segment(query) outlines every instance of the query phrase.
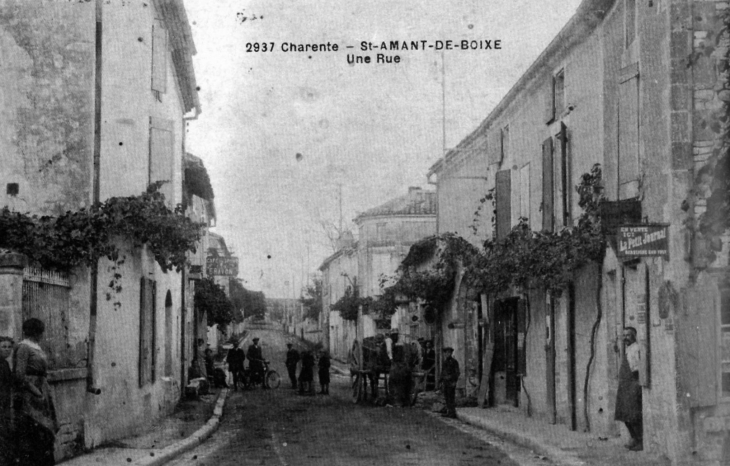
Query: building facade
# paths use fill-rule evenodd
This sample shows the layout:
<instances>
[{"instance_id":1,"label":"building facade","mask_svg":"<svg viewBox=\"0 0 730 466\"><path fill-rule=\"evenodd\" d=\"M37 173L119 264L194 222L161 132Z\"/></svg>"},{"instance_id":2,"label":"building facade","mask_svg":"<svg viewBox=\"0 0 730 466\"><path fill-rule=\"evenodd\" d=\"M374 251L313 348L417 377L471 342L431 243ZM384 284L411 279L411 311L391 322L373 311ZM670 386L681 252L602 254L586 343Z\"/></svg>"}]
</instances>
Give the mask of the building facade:
<instances>
[{"instance_id":1,"label":"building facade","mask_svg":"<svg viewBox=\"0 0 730 466\"><path fill-rule=\"evenodd\" d=\"M604 435L625 435L623 424L613 421L623 326L635 327L647 355L641 371L645 450L666 455L677 464L723 464L730 459L730 433L728 421L727 317L730 307L727 279L727 235L698 228L725 173L718 172L728 144L723 135L726 108L728 33L723 23L727 2L683 1L585 0L570 21L483 122L430 170L439 188L439 232L476 230L480 239L504 237L522 216L534 231L557 231L574 225L581 213L575 187L596 163L602 167L603 224L650 224L668 226L668 255L625 259L611 231L602 264L591 262L576 273L571 284L556 294L540 289L508 289L468 304L482 313L491 329L482 336L465 321L464 340L456 354L464 354L465 363L492 372L493 404L512 404L537 417ZM473 214L473 207L491 189L496 199L495 229ZM466 166L481 167L484 185L474 188L465 183L449 189L450 179L461 177ZM489 365L468 349L470 337L478 349L493 343L494 356Z\"/></svg>"},{"instance_id":2,"label":"building facade","mask_svg":"<svg viewBox=\"0 0 730 466\"><path fill-rule=\"evenodd\" d=\"M1 94L0 181L6 188L2 204L12 211L51 216L84 208L116 196L140 195L151 183L159 182L170 208L183 202L183 161L186 121L200 112L191 56L196 53L182 0L163 0L147 2L49 2L0 1L0 48L3 52L0 83L5 91ZM96 276L83 267L66 276L55 276L53 272L20 267L20 275L5 274L2 326L0 332L20 340L20 323L27 317L39 317L47 323L46 342L53 364L50 379L62 428L57 437L56 456L61 458L133 432L136 427L170 412L179 398L185 378L185 308L191 301L184 273L162 270L146 247L139 248L120 239L123 263L100 260ZM35 289L55 290L53 299ZM107 289L107 283L116 280L117 289Z\"/></svg>"}]
</instances>

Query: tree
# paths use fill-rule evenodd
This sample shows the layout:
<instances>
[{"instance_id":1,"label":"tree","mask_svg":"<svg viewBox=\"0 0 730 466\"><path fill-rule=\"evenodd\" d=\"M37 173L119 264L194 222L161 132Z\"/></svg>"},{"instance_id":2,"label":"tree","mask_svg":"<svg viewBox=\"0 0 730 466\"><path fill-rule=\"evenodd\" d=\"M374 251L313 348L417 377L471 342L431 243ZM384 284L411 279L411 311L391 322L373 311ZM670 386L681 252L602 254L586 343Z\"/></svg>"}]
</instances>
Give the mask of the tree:
<instances>
[{"instance_id":1,"label":"tree","mask_svg":"<svg viewBox=\"0 0 730 466\"><path fill-rule=\"evenodd\" d=\"M219 285L215 283L213 279L207 277L196 283L194 299L194 305L199 311L207 314L208 325L211 326L216 324L223 328L229 324L233 317L233 305L226 295L224 289Z\"/></svg>"},{"instance_id":2,"label":"tree","mask_svg":"<svg viewBox=\"0 0 730 466\"><path fill-rule=\"evenodd\" d=\"M266 314L266 302L264 293L247 290L238 279L230 279L230 290L231 300L235 308L243 311L243 317L246 318L251 316L255 316L259 318L264 318Z\"/></svg>"},{"instance_id":3,"label":"tree","mask_svg":"<svg viewBox=\"0 0 730 466\"><path fill-rule=\"evenodd\" d=\"M305 295L300 298L300 301L303 305L305 310L304 315L305 318L311 318L317 320L322 309L323 304L322 291L323 286L322 279L318 278L314 278L313 284L307 286L305 290Z\"/></svg>"}]
</instances>

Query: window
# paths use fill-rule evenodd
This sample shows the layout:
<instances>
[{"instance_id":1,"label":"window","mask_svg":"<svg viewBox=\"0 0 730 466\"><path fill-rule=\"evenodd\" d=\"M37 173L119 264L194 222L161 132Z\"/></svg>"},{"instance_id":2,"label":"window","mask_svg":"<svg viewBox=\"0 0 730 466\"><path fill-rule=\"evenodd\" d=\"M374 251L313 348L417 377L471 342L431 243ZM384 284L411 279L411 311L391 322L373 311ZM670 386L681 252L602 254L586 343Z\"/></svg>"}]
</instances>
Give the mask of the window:
<instances>
[{"instance_id":1,"label":"window","mask_svg":"<svg viewBox=\"0 0 730 466\"><path fill-rule=\"evenodd\" d=\"M721 336L720 343L721 347L720 356L720 374L721 398L730 398L730 286L721 288L720 311L720 328Z\"/></svg>"},{"instance_id":2,"label":"window","mask_svg":"<svg viewBox=\"0 0 730 466\"><path fill-rule=\"evenodd\" d=\"M41 344L49 359L49 366L50 370L77 367L78 363L86 359L86 345L72 346L69 339L70 286L68 277L64 274L27 266L24 270L22 289L22 321L31 318L37 318L44 322L46 329Z\"/></svg>"},{"instance_id":3,"label":"window","mask_svg":"<svg viewBox=\"0 0 730 466\"><path fill-rule=\"evenodd\" d=\"M619 142L618 147L619 152L618 157L619 199L627 199L635 197L638 193L638 182L640 170L639 161L639 73L638 62L624 68L620 71L619 86L618 131Z\"/></svg>"},{"instance_id":4,"label":"window","mask_svg":"<svg viewBox=\"0 0 730 466\"><path fill-rule=\"evenodd\" d=\"M565 74L564 70L561 70L550 79L546 95L545 114L544 119L547 125L560 118L565 109Z\"/></svg>"},{"instance_id":5,"label":"window","mask_svg":"<svg viewBox=\"0 0 730 466\"><path fill-rule=\"evenodd\" d=\"M545 231L553 231L554 227L554 211L553 154L553 140L551 136L543 142L542 149L542 177L543 181L542 200L542 229Z\"/></svg>"},{"instance_id":6,"label":"window","mask_svg":"<svg viewBox=\"0 0 730 466\"><path fill-rule=\"evenodd\" d=\"M173 305L171 292L168 290L166 294L165 303L165 375L169 377L173 372L173 337L174 333L173 324Z\"/></svg>"},{"instance_id":7,"label":"window","mask_svg":"<svg viewBox=\"0 0 730 466\"><path fill-rule=\"evenodd\" d=\"M570 171L571 170L568 149L568 140L567 127L561 121L561 130L557 138L560 145L560 180L559 195L562 218L562 226L566 226L571 224L571 197L572 192L571 188Z\"/></svg>"},{"instance_id":8,"label":"window","mask_svg":"<svg viewBox=\"0 0 730 466\"><path fill-rule=\"evenodd\" d=\"M165 181L160 190L165 196L169 204L173 202L173 146L174 142L173 123L171 120L166 120L153 117L150 117L149 166L149 184L159 181Z\"/></svg>"},{"instance_id":9,"label":"window","mask_svg":"<svg viewBox=\"0 0 730 466\"><path fill-rule=\"evenodd\" d=\"M167 64L167 31L157 23L153 25L152 36L152 68L151 89L159 100L160 94L166 92Z\"/></svg>"},{"instance_id":10,"label":"window","mask_svg":"<svg viewBox=\"0 0 730 466\"><path fill-rule=\"evenodd\" d=\"M386 240L386 223L377 223L376 226L376 241L381 242Z\"/></svg>"},{"instance_id":11,"label":"window","mask_svg":"<svg viewBox=\"0 0 730 466\"><path fill-rule=\"evenodd\" d=\"M625 0L624 4L625 8L625 28L624 26L625 34L625 46L626 48L630 47L633 43L635 38L636 32L636 0Z\"/></svg>"},{"instance_id":12,"label":"window","mask_svg":"<svg viewBox=\"0 0 730 466\"><path fill-rule=\"evenodd\" d=\"M511 170L503 170L496 173L496 231L498 240L507 236L511 229Z\"/></svg>"},{"instance_id":13,"label":"window","mask_svg":"<svg viewBox=\"0 0 730 466\"><path fill-rule=\"evenodd\" d=\"M509 126L502 127L500 139L501 143L500 145L501 149L500 156L500 162L506 160L509 154Z\"/></svg>"},{"instance_id":14,"label":"window","mask_svg":"<svg viewBox=\"0 0 730 466\"><path fill-rule=\"evenodd\" d=\"M156 281L142 277L140 281L140 309L139 314L140 318L139 335L139 356L138 379L140 388L155 381L155 367L156 363L155 352L156 300Z\"/></svg>"},{"instance_id":15,"label":"window","mask_svg":"<svg viewBox=\"0 0 730 466\"><path fill-rule=\"evenodd\" d=\"M530 217L530 163L526 163L520 170L520 205L519 216L529 219Z\"/></svg>"}]
</instances>

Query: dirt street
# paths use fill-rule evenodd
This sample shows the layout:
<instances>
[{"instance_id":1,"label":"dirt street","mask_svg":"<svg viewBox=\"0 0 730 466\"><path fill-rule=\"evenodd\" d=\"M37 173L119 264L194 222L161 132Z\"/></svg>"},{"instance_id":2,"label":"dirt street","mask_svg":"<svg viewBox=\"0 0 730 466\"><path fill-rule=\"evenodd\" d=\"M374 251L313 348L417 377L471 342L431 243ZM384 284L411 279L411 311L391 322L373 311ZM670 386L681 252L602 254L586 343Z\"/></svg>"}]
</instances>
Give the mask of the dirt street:
<instances>
[{"instance_id":1,"label":"dirt street","mask_svg":"<svg viewBox=\"0 0 730 466\"><path fill-rule=\"evenodd\" d=\"M332 375L331 396L301 397L290 386L283 364L285 338L275 332L258 331L251 334L262 338L264 354L282 376L281 388L273 390L258 389L242 392L232 392L227 403L220 428L212 438L194 450L186 453L170 464L177 465L289 465L293 466L320 465L490 465L547 464L531 454L464 427L457 421L443 419L418 409L405 409L353 404L350 398L349 378ZM509 452L516 461L495 445Z\"/></svg>"}]
</instances>

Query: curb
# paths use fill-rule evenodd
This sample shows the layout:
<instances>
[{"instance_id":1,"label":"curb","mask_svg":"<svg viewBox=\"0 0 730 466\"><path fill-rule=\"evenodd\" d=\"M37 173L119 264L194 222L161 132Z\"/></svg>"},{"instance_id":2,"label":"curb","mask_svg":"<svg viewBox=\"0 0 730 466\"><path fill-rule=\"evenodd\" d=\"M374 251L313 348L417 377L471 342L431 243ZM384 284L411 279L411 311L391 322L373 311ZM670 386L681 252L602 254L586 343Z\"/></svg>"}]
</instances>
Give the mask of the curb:
<instances>
[{"instance_id":1,"label":"curb","mask_svg":"<svg viewBox=\"0 0 730 466\"><path fill-rule=\"evenodd\" d=\"M545 444L533 439L518 431L497 427L485 421L477 416L461 413L457 410L457 418L461 421L479 428L506 439L515 444L532 450L539 454L547 457L558 464L568 466L585 466L586 463L573 454L568 453L557 447Z\"/></svg>"},{"instance_id":2,"label":"curb","mask_svg":"<svg viewBox=\"0 0 730 466\"><path fill-rule=\"evenodd\" d=\"M159 466L165 464L178 456L192 449L206 440L216 431L219 425L223 410L229 391L228 389L222 389L211 417L204 425L188 437L165 448L156 453L154 457L151 456L140 459L130 464L136 466Z\"/></svg>"}]
</instances>

